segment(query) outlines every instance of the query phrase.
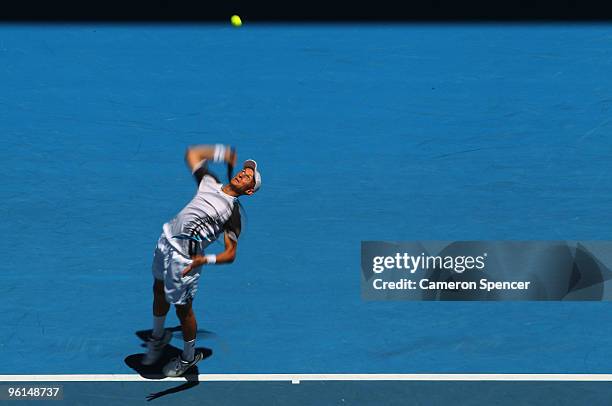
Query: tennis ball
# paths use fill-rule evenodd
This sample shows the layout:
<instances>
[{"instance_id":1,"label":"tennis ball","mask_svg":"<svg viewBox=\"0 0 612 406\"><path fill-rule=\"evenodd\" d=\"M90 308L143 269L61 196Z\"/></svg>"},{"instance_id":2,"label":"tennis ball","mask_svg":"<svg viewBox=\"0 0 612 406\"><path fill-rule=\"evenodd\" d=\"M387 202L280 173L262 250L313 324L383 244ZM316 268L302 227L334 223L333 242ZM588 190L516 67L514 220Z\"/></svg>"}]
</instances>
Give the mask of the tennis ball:
<instances>
[{"instance_id":1,"label":"tennis ball","mask_svg":"<svg viewBox=\"0 0 612 406\"><path fill-rule=\"evenodd\" d=\"M231 22L233 26L238 27L242 25L242 23L241 18L237 15L232 15L231 18Z\"/></svg>"}]
</instances>

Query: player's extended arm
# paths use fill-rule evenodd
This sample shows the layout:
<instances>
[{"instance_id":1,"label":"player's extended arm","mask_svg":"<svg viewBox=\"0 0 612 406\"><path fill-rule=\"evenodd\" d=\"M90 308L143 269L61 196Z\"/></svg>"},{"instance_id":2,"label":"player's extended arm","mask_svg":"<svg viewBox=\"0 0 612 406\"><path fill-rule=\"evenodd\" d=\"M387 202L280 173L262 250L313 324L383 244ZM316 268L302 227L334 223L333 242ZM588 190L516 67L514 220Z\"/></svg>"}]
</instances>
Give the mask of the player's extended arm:
<instances>
[{"instance_id":1,"label":"player's extended arm","mask_svg":"<svg viewBox=\"0 0 612 406\"><path fill-rule=\"evenodd\" d=\"M235 148L228 145L226 146L219 144L217 145L196 145L188 147L185 154L185 160L187 164L192 171L204 160L211 160L215 162L224 162L233 167L236 164L237 156Z\"/></svg>"},{"instance_id":2,"label":"player's extended arm","mask_svg":"<svg viewBox=\"0 0 612 406\"><path fill-rule=\"evenodd\" d=\"M236 256L237 242L229 237L228 233L224 233L225 250L215 256L216 258L214 264L232 263ZM193 256L192 259L193 262L187 267L183 271L183 277L185 276L194 269L206 264L209 263L208 256Z\"/></svg>"}]
</instances>

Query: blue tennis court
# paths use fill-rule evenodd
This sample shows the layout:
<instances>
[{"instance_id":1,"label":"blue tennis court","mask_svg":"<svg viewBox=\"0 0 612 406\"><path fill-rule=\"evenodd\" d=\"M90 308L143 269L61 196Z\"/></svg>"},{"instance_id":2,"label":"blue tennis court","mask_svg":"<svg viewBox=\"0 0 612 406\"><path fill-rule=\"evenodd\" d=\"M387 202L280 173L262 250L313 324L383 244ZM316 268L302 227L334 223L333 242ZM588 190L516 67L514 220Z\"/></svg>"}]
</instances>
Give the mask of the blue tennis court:
<instances>
[{"instance_id":1,"label":"blue tennis court","mask_svg":"<svg viewBox=\"0 0 612 406\"><path fill-rule=\"evenodd\" d=\"M2 232L0 294L4 300L0 326L1 374L134 374L130 361L145 351L138 333L151 328L151 260L161 227L191 199L196 186L183 160L186 145L221 142L237 146L239 159L257 158L265 183L255 197L240 199L248 214L233 265L205 269L194 305L200 330L197 345L211 353L198 365L200 374L370 373L610 373L612 364L612 311L606 302L465 303L461 302L362 302L360 295L360 241L365 240L610 240L612 201L612 118L612 26L576 24L522 25L497 24L447 25L261 25L245 23L240 29L218 25L5 25L0 28L0 155ZM195 395L198 389L166 397L169 401ZM182 338L177 330L171 345L180 348ZM166 325L179 325L172 310Z\"/></svg>"}]
</instances>

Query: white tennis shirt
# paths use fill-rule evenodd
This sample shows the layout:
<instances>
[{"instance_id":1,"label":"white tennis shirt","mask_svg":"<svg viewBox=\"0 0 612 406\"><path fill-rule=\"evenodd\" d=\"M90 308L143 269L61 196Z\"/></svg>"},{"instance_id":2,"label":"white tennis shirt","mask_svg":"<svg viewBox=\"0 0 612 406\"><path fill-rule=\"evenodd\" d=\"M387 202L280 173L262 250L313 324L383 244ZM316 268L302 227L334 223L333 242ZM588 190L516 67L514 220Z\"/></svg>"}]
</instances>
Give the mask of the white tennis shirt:
<instances>
[{"instance_id":1,"label":"white tennis shirt","mask_svg":"<svg viewBox=\"0 0 612 406\"><path fill-rule=\"evenodd\" d=\"M237 242L241 229L241 222L238 198L228 195L221 190L223 185L219 181L214 174L208 171L208 166L205 159L195 169L193 173L199 185L196 193L192 200L171 220L163 225L163 233L174 249L184 256L189 257L193 255L202 255L205 248L218 238L221 233L227 232L229 237Z\"/></svg>"}]
</instances>

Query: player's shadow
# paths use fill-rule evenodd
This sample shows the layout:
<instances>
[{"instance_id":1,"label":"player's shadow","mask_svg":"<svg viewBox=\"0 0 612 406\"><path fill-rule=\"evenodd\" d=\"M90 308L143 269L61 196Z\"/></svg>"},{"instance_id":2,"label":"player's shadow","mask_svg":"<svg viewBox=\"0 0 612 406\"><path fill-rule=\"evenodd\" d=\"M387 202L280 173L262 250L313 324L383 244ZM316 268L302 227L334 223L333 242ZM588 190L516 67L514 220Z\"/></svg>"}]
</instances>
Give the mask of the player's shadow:
<instances>
[{"instance_id":1,"label":"player's shadow","mask_svg":"<svg viewBox=\"0 0 612 406\"><path fill-rule=\"evenodd\" d=\"M164 351L159 360L154 365L146 366L141 363L144 353L128 355L124 360L126 364L144 378L153 380L166 378L162 370L164 366L173 358L179 356L183 351L169 344L164 349ZM147 400L150 401L169 394L175 393L192 388L199 384L198 377L199 373L198 366L196 365L187 371L182 377L186 379L186 382L176 387L165 390L157 393L153 393L147 396ZM136 331L136 335L143 341L141 345L146 352L146 342L151 333L151 330ZM212 355L212 350L208 348L198 347L195 351L203 353L203 361ZM172 332L174 336L182 337L181 328L179 326L167 329ZM214 336L214 333L204 330L197 330L198 337L209 336Z\"/></svg>"}]
</instances>

